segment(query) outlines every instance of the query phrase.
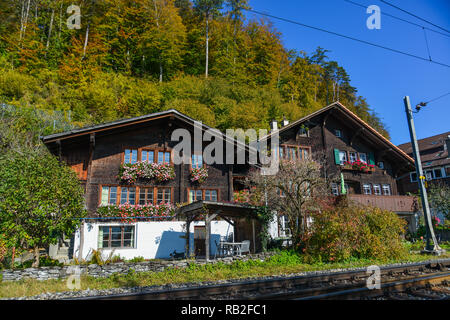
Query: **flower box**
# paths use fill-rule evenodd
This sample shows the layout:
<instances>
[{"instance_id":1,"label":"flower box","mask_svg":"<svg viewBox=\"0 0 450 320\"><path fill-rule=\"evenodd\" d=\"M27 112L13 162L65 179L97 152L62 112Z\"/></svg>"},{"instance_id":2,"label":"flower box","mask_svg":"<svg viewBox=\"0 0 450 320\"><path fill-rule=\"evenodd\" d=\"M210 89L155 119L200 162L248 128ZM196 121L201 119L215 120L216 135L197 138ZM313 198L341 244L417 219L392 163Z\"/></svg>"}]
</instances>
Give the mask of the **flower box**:
<instances>
[{"instance_id":1,"label":"flower box","mask_svg":"<svg viewBox=\"0 0 450 320\"><path fill-rule=\"evenodd\" d=\"M208 171L206 167L203 167L199 168L193 168L191 172L191 182L203 183L208 177Z\"/></svg>"},{"instance_id":2,"label":"flower box","mask_svg":"<svg viewBox=\"0 0 450 320\"><path fill-rule=\"evenodd\" d=\"M358 161L352 162L350 162L348 161L343 164L342 167L343 170L347 170L358 171L366 173L371 173L375 171L375 166L370 164L365 163L359 160Z\"/></svg>"},{"instance_id":3,"label":"flower box","mask_svg":"<svg viewBox=\"0 0 450 320\"><path fill-rule=\"evenodd\" d=\"M173 218L175 215L175 206L169 203L152 204L140 205L131 205L127 203L126 204L116 205L101 206L97 209L97 213L100 217L105 218L120 218L120 221L129 223L148 220L153 221L165 220Z\"/></svg>"},{"instance_id":4,"label":"flower box","mask_svg":"<svg viewBox=\"0 0 450 320\"><path fill-rule=\"evenodd\" d=\"M134 183L138 179L154 179L159 182L164 182L175 178L175 174L174 167L167 163L152 163L142 161L132 164L124 164L120 167L118 177L119 180L128 183Z\"/></svg>"}]
</instances>

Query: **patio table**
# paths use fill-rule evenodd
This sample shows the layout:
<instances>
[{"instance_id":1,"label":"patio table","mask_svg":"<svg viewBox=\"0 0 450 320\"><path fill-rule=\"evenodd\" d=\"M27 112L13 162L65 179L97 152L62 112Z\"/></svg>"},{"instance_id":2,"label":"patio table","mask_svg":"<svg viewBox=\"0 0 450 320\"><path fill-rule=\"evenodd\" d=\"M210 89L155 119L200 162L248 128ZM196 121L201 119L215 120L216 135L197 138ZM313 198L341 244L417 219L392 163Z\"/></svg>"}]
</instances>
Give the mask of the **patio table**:
<instances>
[{"instance_id":1,"label":"patio table","mask_svg":"<svg viewBox=\"0 0 450 320\"><path fill-rule=\"evenodd\" d=\"M240 256L241 252L241 245L244 243L240 242L220 242L221 245L224 251L226 251L225 250L229 252L230 248L232 254L237 251Z\"/></svg>"}]
</instances>

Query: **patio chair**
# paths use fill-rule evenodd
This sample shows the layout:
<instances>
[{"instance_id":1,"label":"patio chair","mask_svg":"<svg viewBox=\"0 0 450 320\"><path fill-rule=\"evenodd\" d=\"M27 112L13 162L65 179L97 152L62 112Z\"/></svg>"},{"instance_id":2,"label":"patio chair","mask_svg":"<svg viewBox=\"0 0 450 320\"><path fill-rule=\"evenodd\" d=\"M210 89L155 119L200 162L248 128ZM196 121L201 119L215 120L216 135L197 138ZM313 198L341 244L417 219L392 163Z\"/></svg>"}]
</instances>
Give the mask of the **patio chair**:
<instances>
[{"instance_id":1,"label":"patio chair","mask_svg":"<svg viewBox=\"0 0 450 320\"><path fill-rule=\"evenodd\" d=\"M246 240L242 241L242 243L240 247L239 253L240 255L244 253L250 253L250 242L249 240Z\"/></svg>"},{"instance_id":2,"label":"patio chair","mask_svg":"<svg viewBox=\"0 0 450 320\"><path fill-rule=\"evenodd\" d=\"M224 256L224 249L225 249L223 245L222 241L217 242L217 240L214 240L216 245L215 257L216 259L217 255L222 256Z\"/></svg>"}]
</instances>

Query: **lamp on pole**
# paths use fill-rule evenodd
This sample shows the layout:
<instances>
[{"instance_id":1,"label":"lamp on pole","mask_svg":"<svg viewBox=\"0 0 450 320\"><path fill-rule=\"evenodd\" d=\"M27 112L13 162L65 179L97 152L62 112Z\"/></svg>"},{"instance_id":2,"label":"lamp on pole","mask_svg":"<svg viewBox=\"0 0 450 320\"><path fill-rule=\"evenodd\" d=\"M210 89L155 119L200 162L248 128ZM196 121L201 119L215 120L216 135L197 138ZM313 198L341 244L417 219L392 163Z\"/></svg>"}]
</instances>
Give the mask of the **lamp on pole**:
<instances>
[{"instance_id":1,"label":"lamp on pole","mask_svg":"<svg viewBox=\"0 0 450 320\"><path fill-rule=\"evenodd\" d=\"M418 179L418 184L420 192L423 211L426 229L426 247L425 252L434 254L439 255L446 251L439 247L435 235L432 224L430 210L427 197L427 192L425 186L425 176L424 178L421 162L416 135L413 117L413 112L410 103L409 96L405 96L404 101L405 109L407 117L410 134L412 148L415 162L416 172ZM420 109L420 108L426 106L426 103L422 102L416 106L417 113ZM430 236L433 241L433 246L430 241Z\"/></svg>"}]
</instances>

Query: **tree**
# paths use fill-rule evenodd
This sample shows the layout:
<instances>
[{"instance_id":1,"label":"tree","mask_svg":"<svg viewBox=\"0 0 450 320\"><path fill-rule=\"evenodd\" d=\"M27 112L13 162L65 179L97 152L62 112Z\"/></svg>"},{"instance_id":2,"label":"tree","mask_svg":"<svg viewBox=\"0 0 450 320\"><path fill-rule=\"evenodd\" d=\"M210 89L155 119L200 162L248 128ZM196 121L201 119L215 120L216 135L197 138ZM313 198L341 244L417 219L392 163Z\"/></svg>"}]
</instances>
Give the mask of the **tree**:
<instances>
[{"instance_id":1,"label":"tree","mask_svg":"<svg viewBox=\"0 0 450 320\"><path fill-rule=\"evenodd\" d=\"M294 246L298 244L307 228L307 217L320 209L319 204L329 192L327 184L321 173L321 164L308 157L307 158L295 161L287 160L281 160L278 172L274 175L261 175L259 171L252 172L250 176L249 183L257 188L250 189L259 194L260 198L267 202L269 208L287 216L289 227L292 233L292 237Z\"/></svg>"},{"instance_id":2,"label":"tree","mask_svg":"<svg viewBox=\"0 0 450 320\"><path fill-rule=\"evenodd\" d=\"M34 154L29 155L10 152L0 157L0 174L3 178L0 182L0 234L4 235L10 247L32 248L34 252L34 258L33 267L39 267L39 249L56 243L63 234L72 234L79 225L85 214L83 199L83 192L75 173L69 168L60 163L56 158L48 154L43 156Z\"/></svg>"},{"instance_id":3,"label":"tree","mask_svg":"<svg viewBox=\"0 0 450 320\"><path fill-rule=\"evenodd\" d=\"M208 78L209 60L209 22L211 18L213 18L219 14L219 10L223 8L222 7L224 0L194 0L194 6L200 15L203 15L205 18L205 47L206 51L205 70L205 77Z\"/></svg>"},{"instance_id":4,"label":"tree","mask_svg":"<svg viewBox=\"0 0 450 320\"><path fill-rule=\"evenodd\" d=\"M445 219L450 219L450 187L443 183L438 184L431 184L427 194L430 203L430 207L437 213L443 214L447 218Z\"/></svg>"}]
</instances>

